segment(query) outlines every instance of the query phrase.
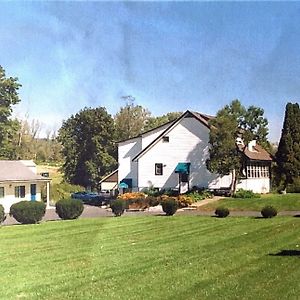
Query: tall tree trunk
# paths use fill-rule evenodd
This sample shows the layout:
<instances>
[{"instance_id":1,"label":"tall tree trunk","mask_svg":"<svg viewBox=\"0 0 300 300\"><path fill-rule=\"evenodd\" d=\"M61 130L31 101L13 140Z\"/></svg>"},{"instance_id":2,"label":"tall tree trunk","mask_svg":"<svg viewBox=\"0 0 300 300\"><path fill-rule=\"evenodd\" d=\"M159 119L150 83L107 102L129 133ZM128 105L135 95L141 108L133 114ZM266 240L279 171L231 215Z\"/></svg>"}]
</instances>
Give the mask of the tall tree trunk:
<instances>
[{"instance_id":1,"label":"tall tree trunk","mask_svg":"<svg viewBox=\"0 0 300 300\"><path fill-rule=\"evenodd\" d=\"M232 180L230 188L230 193L232 197L235 194L237 185L237 179L238 179L236 174L236 170L234 168L232 171Z\"/></svg>"}]
</instances>

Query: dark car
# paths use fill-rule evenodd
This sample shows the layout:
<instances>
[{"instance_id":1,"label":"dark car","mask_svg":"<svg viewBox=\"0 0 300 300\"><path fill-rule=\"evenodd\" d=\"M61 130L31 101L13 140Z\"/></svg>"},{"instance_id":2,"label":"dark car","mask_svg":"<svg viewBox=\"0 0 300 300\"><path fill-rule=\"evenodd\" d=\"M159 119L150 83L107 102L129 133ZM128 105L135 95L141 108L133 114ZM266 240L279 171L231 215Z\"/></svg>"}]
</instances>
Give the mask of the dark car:
<instances>
[{"instance_id":1,"label":"dark car","mask_svg":"<svg viewBox=\"0 0 300 300\"><path fill-rule=\"evenodd\" d=\"M97 206L100 206L108 203L109 201L110 200L106 197L104 195L90 192L77 192L71 194L71 198L80 200L85 204Z\"/></svg>"}]
</instances>

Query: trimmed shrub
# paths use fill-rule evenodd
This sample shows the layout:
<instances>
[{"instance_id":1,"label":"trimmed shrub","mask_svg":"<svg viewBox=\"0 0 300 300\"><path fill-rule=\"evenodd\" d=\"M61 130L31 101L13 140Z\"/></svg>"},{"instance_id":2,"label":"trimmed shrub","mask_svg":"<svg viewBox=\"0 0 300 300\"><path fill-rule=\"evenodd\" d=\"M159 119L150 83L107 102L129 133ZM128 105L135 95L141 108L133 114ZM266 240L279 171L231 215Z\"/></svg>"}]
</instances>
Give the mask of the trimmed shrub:
<instances>
[{"instance_id":1,"label":"trimmed shrub","mask_svg":"<svg viewBox=\"0 0 300 300\"><path fill-rule=\"evenodd\" d=\"M187 193L186 195L194 201L192 202L195 202L200 201L204 199L211 198L213 197L213 194L207 190L195 191L191 190L193 191Z\"/></svg>"},{"instance_id":2,"label":"trimmed shrub","mask_svg":"<svg viewBox=\"0 0 300 300\"><path fill-rule=\"evenodd\" d=\"M261 216L262 214L263 218L271 218L276 216L277 214L277 210L272 206L265 206L261 211Z\"/></svg>"},{"instance_id":3,"label":"trimmed shrub","mask_svg":"<svg viewBox=\"0 0 300 300\"><path fill-rule=\"evenodd\" d=\"M26 224L34 224L39 222L45 214L46 209L46 205L42 202L36 201L22 201L12 205L10 209L10 213L9 214L15 218L19 223Z\"/></svg>"},{"instance_id":4,"label":"trimmed shrub","mask_svg":"<svg viewBox=\"0 0 300 300\"><path fill-rule=\"evenodd\" d=\"M240 189L236 191L236 193L232 196L235 198L260 198L261 196L262 195L252 192L254 191L248 190Z\"/></svg>"},{"instance_id":5,"label":"trimmed shrub","mask_svg":"<svg viewBox=\"0 0 300 300\"><path fill-rule=\"evenodd\" d=\"M125 201L117 199L118 200L116 200L112 202L111 202L110 206L114 215L117 217L122 215L124 213L125 209Z\"/></svg>"},{"instance_id":6,"label":"trimmed shrub","mask_svg":"<svg viewBox=\"0 0 300 300\"><path fill-rule=\"evenodd\" d=\"M178 203L175 199L171 198L166 198L168 199L164 199L161 203L163 211L165 212L167 216L170 216L175 214L178 208Z\"/></svg>"},{"instance_id":7,"label":"trimmed shrub","mask_svg":"<svg viewBox=\"0 0 300 300\"><path fill-rule=\"evenodd\" d=\"M159 205L159 198L154 196L148 196L146 199L151 207Z\"/></svg>"},{"instance_id":8,"label":"trimmed shrub","mask_svg":"<svg viewBox=\"0 0 300 300\"><path fill-rule=\"evenodd\" d=\"M176 200L177 200L178 206L180 208L187 207L195 202L192 198L186 195L179 195Z\"/></svg>"},{"instance_id":9,"label":"trimmed shrub","mask_svg":"<svg viewBox=\"0 0 300 300\"><path fill-rule=\"evenodd\" d=\"M84 209L84 208L83 204L81 200L69 199L62 199L57 202L55 206L56 206L56 212L61 219L66 220L71 219L75 219L79 217L82 213Z\"/></svg>"},{"instance_id":10,"label":"trimmed shrub","mask_svg":"<svg viewBox=\"0 0 300 300\"><path fill-rule=\"evenodd\" d=\"M4 213L4 208L0 203L0 224L6 219L5 212Z\"/></svg>"},{"instance_id":11,"label":"trimmed shrub","mask_svg":"<svg viewBox=\"0 0 300 300\"><path fill-rule=\"evenodd\" d=\"M216 207L215 214L216 216L220 218L224 218L228 216L230 213L228 208L222 207L218 207L217 209Z\"/></svg>"}]
</instances>

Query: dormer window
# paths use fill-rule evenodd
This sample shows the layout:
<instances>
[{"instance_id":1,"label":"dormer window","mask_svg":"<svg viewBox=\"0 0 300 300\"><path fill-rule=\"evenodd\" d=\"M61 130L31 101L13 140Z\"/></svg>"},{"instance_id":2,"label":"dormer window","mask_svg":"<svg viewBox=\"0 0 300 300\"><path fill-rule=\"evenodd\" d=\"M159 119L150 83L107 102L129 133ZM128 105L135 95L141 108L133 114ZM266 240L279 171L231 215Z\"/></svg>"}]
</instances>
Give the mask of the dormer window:
<instances>
[{"instance_id":1,"label":"dormer window","mask_svg":"<svg viewBox=\"0 0 300 300\"><path fill-rule=\"evenodd\" d=\"M163 142L168 143L169 141L169 136L164 136L162 139Z\"/></svg>"}]
</instances>

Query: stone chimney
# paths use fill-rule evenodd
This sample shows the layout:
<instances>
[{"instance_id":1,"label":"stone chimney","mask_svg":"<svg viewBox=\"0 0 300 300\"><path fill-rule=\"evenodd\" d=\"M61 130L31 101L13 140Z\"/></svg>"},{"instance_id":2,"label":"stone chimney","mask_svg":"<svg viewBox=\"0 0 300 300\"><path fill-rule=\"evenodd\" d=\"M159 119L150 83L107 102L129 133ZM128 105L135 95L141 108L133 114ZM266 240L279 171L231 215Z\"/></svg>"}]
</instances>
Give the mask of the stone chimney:
<instances>
[{"instance_id":1,"label":"stone chimney","mask_svg":"<svg viewBox=\"0 0 300 300\"><path fill-rule=\"evenodd\" d=\"M248 150L251 152L255 152L257 151L253 148L256 146L256 140L253 140L249 142L248 145Z\"/></svg>"}]
</instances>

